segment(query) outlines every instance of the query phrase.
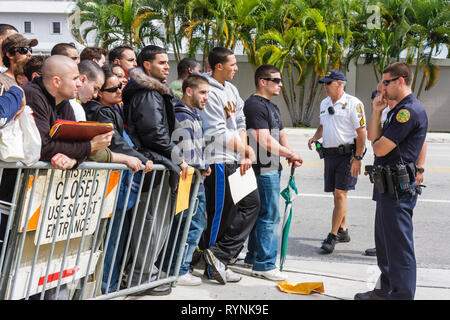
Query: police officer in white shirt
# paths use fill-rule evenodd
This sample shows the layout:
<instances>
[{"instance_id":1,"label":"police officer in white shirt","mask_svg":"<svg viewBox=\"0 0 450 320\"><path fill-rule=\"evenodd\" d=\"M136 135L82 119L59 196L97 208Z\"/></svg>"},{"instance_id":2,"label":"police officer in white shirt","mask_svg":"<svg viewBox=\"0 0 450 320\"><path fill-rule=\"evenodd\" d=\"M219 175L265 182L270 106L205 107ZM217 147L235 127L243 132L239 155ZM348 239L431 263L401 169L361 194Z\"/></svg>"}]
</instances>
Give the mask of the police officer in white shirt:
<instances>
[{"instance_id":1,"label":"police officer in white shirt","mask_svg":"<svg viewBox=\"0 0 450 320\"><path fill-rule=\"evenodd\" d=\"M347 190L354 190L358 176L361 172L361 161L364 154L366 138L366 127L363 104L359 99L344 92L346 78L342 72L331 69L324 77L319 80L325 87L328 96L320 104L320 124L314 135L308 142L308 147L312 151L312 144L323 138L322 149L325 165L325 192L333 192L334 200L334 206L331 231L323 242L321 249L328 253L332 253L337 242L349 242L350 238L348 233L346 217L347 213Z\"/></svg>"}]
</instances>

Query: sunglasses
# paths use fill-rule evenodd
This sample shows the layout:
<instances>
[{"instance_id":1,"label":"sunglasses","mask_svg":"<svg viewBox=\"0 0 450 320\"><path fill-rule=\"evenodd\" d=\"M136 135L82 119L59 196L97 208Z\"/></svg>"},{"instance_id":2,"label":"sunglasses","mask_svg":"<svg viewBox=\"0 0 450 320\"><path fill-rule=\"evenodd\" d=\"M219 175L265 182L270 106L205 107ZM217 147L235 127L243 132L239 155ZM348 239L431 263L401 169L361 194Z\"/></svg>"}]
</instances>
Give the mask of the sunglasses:
<instances>
[{"instance_id":1,"label":"sunglasses","mask_svg":"<svg viewBox=\"0 0 450 320\"><path fill-rule=\"evenodd\" d=\"M281 78L262 78L262 79L267 81L271 81L277 84L280 84L282 80Z\"/></svg>"},{"instance_id":2,"label":"sunglasses","mask_svg":"<svg viewBox=\"0 0 450 320\"><path fill-rule=\"evenodd\" d=\"M20 47L15 49L14 50L14 51L20 53L18 54L24 55L28 53L28 52L32 53L32 48L30 47Z\"/></svg>"},{"instance_id":3,"label":"sunglasses","mask_svg":"<svg viewBox=\"0 0 450 320\"><path fill-rule=\"evenodd\" d=\"M406 76L398 76L398 77L388 80L382 80L382 84L387 87L387 85L388 87L390 83L399 79L400 77L407 78Z\"/></svg>"},{"instance_id":4,"label":"sunglasses","mask_svg":"<svg viewBox=\"0 0 450 320\"><path fill-rule=\"evenodd\" d=\"M113 93L117 91L117 89L122 89L123 84L122 83L121 81L118 86L113 87L105 89L101 89L102 92L106 92Z\"/></svg>"},{"instance_id":5,"label":"sunglasses","mask_svg":"<svg viewBox=\"0 0 450 320\"><path fill-rule=\"evenodd\" d=\"M331 106L329 107L328 108L328 113L331 115L335 114L335 109Z\"/></svg>"}]
</instances>

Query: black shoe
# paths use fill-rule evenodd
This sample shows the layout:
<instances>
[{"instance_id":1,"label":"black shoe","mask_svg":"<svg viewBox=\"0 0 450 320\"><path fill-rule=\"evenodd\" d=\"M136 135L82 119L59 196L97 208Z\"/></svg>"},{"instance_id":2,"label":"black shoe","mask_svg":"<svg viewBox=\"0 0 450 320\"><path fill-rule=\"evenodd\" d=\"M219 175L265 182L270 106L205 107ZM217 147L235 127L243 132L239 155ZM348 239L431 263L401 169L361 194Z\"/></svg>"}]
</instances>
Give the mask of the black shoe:
<instances>
[{"instance_id":1,"label":"black shoe","mask_svg":"<svg viewBox=\"0 0 450 320\"><path fill-rule=\"evenodd\" d=\"M369 248L371 249L366 249L365 251L365 255L368 256L376 256L376 248Z\"/></svg>"},{"instance_id":2,"label":"black shoe","mask_svg":"<svg viewBox=\"0 0 450 320\"><path fill-rule=\"evenodd\" d=\"M206 260L205 262L203 251L197 248L194 251L192 258L192 260L190 266L193 269L197 269L204 270L206 266Z\"/></svg>"},{"instance_id":3,"label":"black shoe","mask_svg":"<svg viewBox=\"0 0 450 320\"><path fill-rule=\"evenodd\" d=\"M226 268L224 264L208 249L207 248L204 252L204 257L207 264L208 264L207 268L208 272L215 280L224 285L226 284Z\"/></svg>"},{"instance_id":4,"label":"black shoe","mask_svg":"<svg viewBox=\"0 0 450 320\"><path fill-rule=\"evenodd\" d=\"M373 290L371 291L370 291L362 293L358 293L354 296L354 300L387 300L387 297L383 295L378 294Z\"/></svg>"},{"instance_id":5,"label":"black shoe","mask_svg":"<svg viewBox=\"0 0 450 320\"><path fill-rule=\"evenodd\" d=\"M142 291L136 293L131 295L138 296L144 296L148 295L155 296L161 296L168 295L171 293L172 289L170 284L164 284L159 286Z\"/></svg>"},{"instance_id":6,"label":"black shoe","mask_svg":"<svg viewBox=\"0 0 450 320\"><path fill-rule=\"evenodd\" d=\"M335 245L337 241L337 236L331 233L329 233L327 237L323 242L321 248L323 250L328 253L332 253L334 251Z\"/></svg>"},{"instance_id":7,"label":"black shoe","mask_svg":"<svg viewBox=\"0 0 450 320\"><path fill-rule=\"evenodd\" d=\"M350 237L348 233L348 227L345 231L341 228L339 228L337 235L337 242L343 242L341 243L350 242Z\"/></svg>"}]
</instances>

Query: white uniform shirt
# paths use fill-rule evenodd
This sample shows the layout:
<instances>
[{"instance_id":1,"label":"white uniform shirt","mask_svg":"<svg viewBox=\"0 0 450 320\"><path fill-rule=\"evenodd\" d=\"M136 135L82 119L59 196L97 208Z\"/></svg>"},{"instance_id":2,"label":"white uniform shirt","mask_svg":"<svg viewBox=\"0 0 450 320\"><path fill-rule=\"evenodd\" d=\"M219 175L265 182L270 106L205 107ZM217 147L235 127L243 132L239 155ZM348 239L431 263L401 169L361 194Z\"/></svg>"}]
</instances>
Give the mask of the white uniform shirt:
<instances>
[{"instance_id":1,"label":"white uniform shirt","mask_svg":"<svg viewBox=\"0 0 450 320\"><path fill-rule=\"evenodd\" d=\"M323 127L323 147L328 148L337 147L342 144L353 144L354 140L357 136L356 129L365 126L365 121L364 108L363 104L359 99L344 92L343 96L333 105L332 101L330 97L325 98L321 103L320 108L320 123ZM334 107L334 114L329 114L328 107Z\"/></svg>"},{"instance_id":2,"label":"white uniform shirt","mask_svg":"<svg viewBox=\"0 0 450 320\"><path fill-rule=\"evenodd\" d=\"M78 103L76 99L71 99L69 101L73 109L75 116L76 121L86 121L86 117L84 109L80 103Z\"/></svg>"}]
</instances>

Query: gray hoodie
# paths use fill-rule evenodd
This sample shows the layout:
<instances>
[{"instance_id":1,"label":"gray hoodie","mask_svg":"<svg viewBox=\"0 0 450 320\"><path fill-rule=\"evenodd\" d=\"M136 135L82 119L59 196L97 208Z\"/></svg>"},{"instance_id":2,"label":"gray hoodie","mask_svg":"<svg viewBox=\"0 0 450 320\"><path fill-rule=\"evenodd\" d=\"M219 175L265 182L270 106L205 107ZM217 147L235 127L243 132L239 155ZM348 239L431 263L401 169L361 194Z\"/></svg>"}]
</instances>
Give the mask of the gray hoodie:
<instances>
[{"instance_id":1,"label":"gray hoodie","mask_svg":"<svg viewBox=\"0 0 450 320\"><path fill-rule=\"evenodd\" d=\"M210 86L207 104L203 110L199 110L199 114L202 121L204 132L204 136L206 143L205 155L207 163L227 163L239 161L240 157L238 153L225 147L234 136L240 141L239 132L241 130L246 131L245 116L243 110L244 102L239 95L237 88L228 81L223 85L209 75L203 74L208 79Z\"/></svg>"}]
</instances>

